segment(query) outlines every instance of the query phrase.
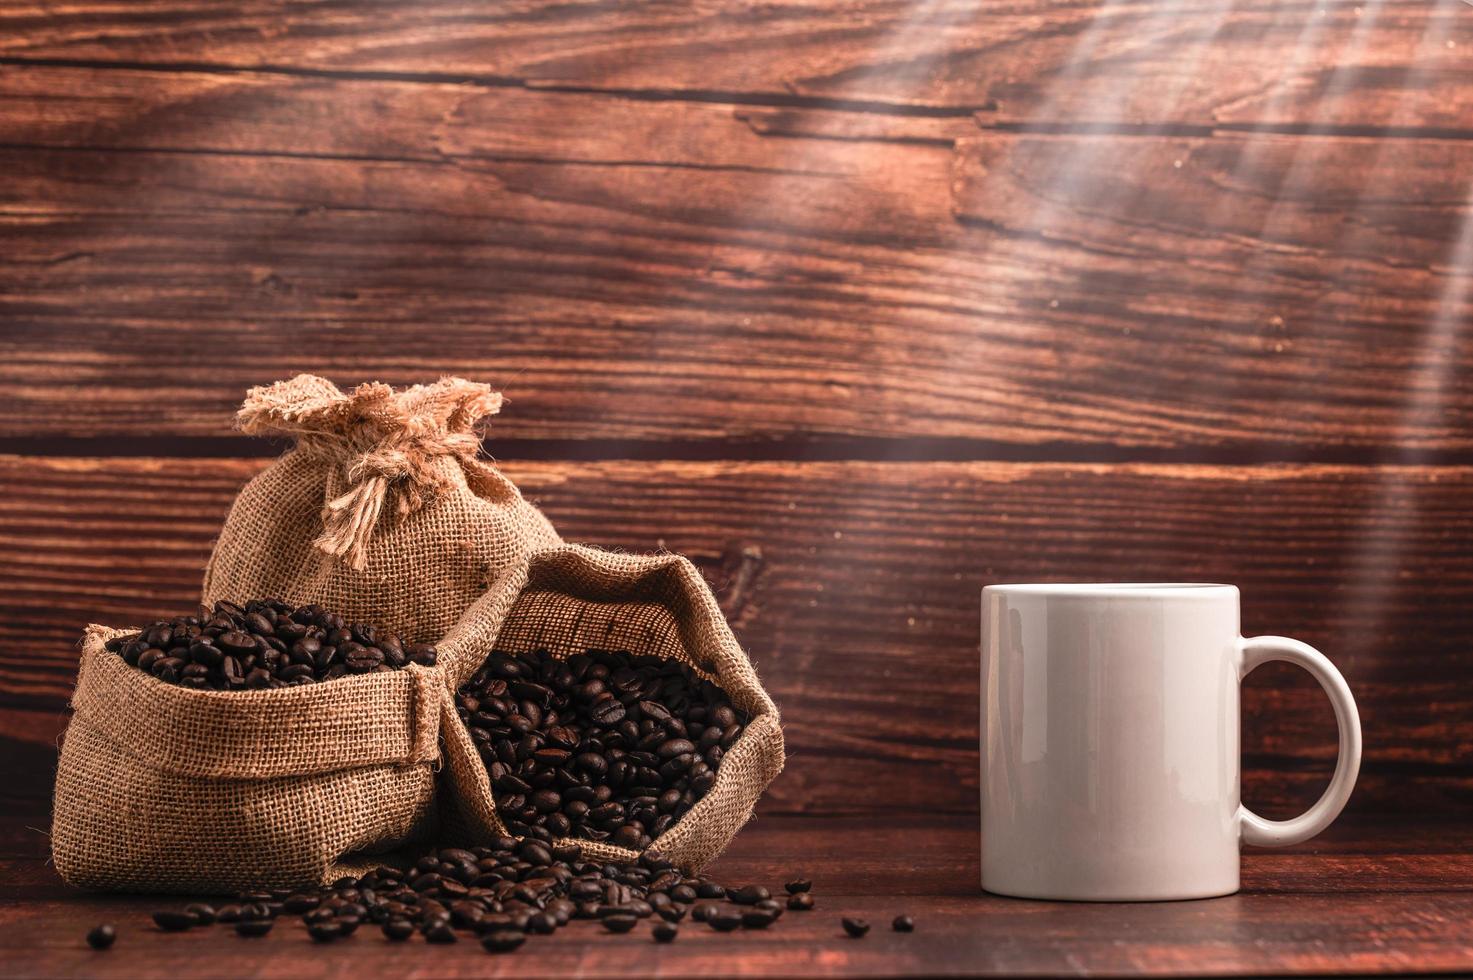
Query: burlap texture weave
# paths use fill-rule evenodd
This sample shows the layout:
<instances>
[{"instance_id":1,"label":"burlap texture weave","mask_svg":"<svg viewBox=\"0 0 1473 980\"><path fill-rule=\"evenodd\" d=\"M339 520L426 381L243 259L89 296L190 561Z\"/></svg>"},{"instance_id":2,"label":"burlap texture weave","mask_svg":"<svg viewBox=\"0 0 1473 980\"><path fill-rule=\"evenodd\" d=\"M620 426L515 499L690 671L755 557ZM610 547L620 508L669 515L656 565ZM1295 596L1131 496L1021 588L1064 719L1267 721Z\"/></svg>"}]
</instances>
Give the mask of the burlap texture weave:
<instances>
[{"instance_id":1,"label":"burlap texture weave","mask_svg":"<svg viewBox=\"0 0 1473 980\"><path fill-rule=\"evenodd\" d=\"M650 845L685 869L698 871L722 851L751 816L757 799L784 766L784 746L777 708L762 687L750 660L737 642L700 572L686 559L677 555L635 556L569 545L531 555L524 575L508 574L473 607L439 645L457 664L455 687L468 680L492 649L514 654L543 648L560 658L594 648L653 655L681 661L723 688L736 706L750 715L750 723L718 768L716 782L704 798ZM444 812L447 837L469 844L504 833L485 767L447 692L443 730L447 762ZM621 862L636 859L636 852L606 844L575 840L593 858Z\"/></svg>"},{"instance_id":2,"label":"burlap texture weave","mask_svg":"<svg viewBox=\"0 0 1473 980\"><path fill-rule=\"evenodd\" d=\"M119 631L93 625L86 631L71 720L63 742L55 790L52 845L55 867L73 885L104 890L210 893L322 883L376 862L370 855L431 839L436 829L435 778L447 663L340 678L329 682L270 690L218 692L167 685L103 648Z\"/></svg>"},{"instance_id":3,"label":"burlap texture weave","mask_svg":"<svg viewBox=\"0 0 1473 980\"><path fill-rule=\"evenodd\" d=\"M434 641L453 625L468 605L529 552L561 542L551 524L492 463L479 457L481 421L500 410L501 397L487 386L455 378L399 391L380 383L363 384L347 394L315 375L303 375L250 391L238 415L238 427L250 434L291 436L297 445L242 488L223 526L206 570L202 601L279 598L294 604L318 603L354 622L368 622L412 642Z\"/></svg>"}]
</instances>

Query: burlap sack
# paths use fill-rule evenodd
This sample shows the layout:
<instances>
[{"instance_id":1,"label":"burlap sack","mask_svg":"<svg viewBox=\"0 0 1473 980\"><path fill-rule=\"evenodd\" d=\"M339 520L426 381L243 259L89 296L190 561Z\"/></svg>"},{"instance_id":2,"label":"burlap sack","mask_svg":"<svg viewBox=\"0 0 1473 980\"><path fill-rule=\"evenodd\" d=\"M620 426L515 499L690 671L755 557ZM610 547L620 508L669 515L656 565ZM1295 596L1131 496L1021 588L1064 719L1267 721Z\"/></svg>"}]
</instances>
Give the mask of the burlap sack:
<instances>
[{"instance_id":1,"label":"burlap sack","mask_svg":"<svg viewBox=\"0 0 1473 980\"><path fill-rule=\"evenodd\" d=\"M292 436L297 445L244 487L232 507L211 556L204 580L203 601L279 598L294 604L318 603L351 621L372 623L413 643L440 638L472 601L529 552L561 541L547 519L488 461L479 458L478 422L499 411L501 397L487 386L453 378L397 392L383 383L364 384L346 394L322 378L301 374L291 380L250 390L237 417L239 428L250 434Z\"/></svg>"},{"instance_id":2,"label":"burlap sack","mask_svg":"<svg viewBox=\"0 0 1473 980\"><path fill-rule=\"evenodd\" d=\"M750 715L750 723L718 768L716 782L704 798L650 845L683 868L698 871L722 851L751 816L757 799L784 766L784 746L777 708L762 687L750 661L734 637L698 569L678 555L634 556L569 545L530 556L525 574L508 574L438 644L458 665L447 676L455 689L471 677L492 649L514 654L543 648L559 658L594 648L653 655L683 662L726 690L734 705ZM504 833L482 759L447 695L443 732L447 762L444 806L446 837L466 845ZM636 851L577 839L585 853L604 861L634 861Z\"/></svg>"},{"instance_id":3,"label":"burlap sack","mask_svg":"<svg viewBox=\"0 0 1473 980\"><path fill-rule=\"evenodd\" d=\"M434 792L448 663L339 678L330 682L256 691L196 690L164 683L103 648L107 640L123 631L90 625L84 636L81 664L55 786L52 845L55 868L72 885L107 890L208 893L322 883L381 862L372 855L433 838L438 820Z\"/></svg>"}]
</instances>

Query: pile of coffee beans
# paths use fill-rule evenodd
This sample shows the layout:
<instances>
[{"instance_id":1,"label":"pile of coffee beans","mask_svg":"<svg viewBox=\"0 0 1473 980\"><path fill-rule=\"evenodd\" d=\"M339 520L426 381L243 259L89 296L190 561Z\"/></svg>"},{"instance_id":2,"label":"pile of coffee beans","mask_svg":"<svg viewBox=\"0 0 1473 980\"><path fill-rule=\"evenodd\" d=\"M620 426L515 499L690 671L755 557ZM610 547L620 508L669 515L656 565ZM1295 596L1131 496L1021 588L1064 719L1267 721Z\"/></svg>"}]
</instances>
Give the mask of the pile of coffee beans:
<instances>
[{"instance_id":1,"label":"pile of coffee beans","mask_svg":"<svg viewBox=\"0 0 1473 980\"><path fill-rule=\"evenodd\" d=\"M107 649L120 655L124 661L169 684L226 691L267 689L332 680L341 676L396 669L411 663L433 666L437 655L433 645L404 645L396 635L378 631L371 625L347 623L343 617L314 605L295 607L277 599L249 601L244 607L225 601L217 602L211 612L158 621L135 634L121 635L106 642Z\"/></svg>"},{"instance_id":2,"label":"pile of coffee beans","mask_svg":"<svg viewBox=\"0 0 1473 980\"><path fill-rule=\"evenodd\" d=\"M547 841L572 837L643 850L710 790L724 754L736 743L749 719L733 706L723 690L676 661L595 649L560 660L542 650L516 656L494 653L458 694L457 707L487 767L499 814L511 834Z\"/></svg>"},{"instance_id":3,"label":"pile of coffee beans","mask_svg":"<svg viewBox=\"0 0 1473 980\"><path fill-rule=\"evenodd\" d=\"M346 939L364 928L377 927L386 941L399 943L418 935L427 943L450 944L474 936L488 953L509 953L522 947L529 936L552 935L574 920L591 920L608 933L627 934L649 921L649 938L662 945L676 940L686 919L719 932L766 929L784 915L783 904L763 885L726 886L704 876L685 874L651 848L635 864L623 865L587 861L578 843L551 844L502 836L481 847L439 850L423 857L408 871L383 866L360 877L344 877L325 887L297 891L275 890L238 894L233 902L217 907L201 903L153 912L154 925L163 932L180 932L221 923L247 939L269 935L283 916L298 916L308 938L320 944ZM797 879L786 883L787 909L813 910L812 881ZM86 935L87 943L100 951L111 946L117 933L111 924L101 924ZM840 920L844 932L858 940L870 931L866 920L846 917ZM916 927L910 916L901 914L891 923L895 932L911 932Z\"/></svg>"},{"instance_id":4,"label":"pile of coffee beans","mask_svg":"<svg viewBox=\"0 0 1473 980\"><path fill-rule=\"evenodd\" d=\"M550 846L537 840L502 837L483 847L441 850L425 856L406 872L385 867L359 877L345 877L326 887L295 892L277 890L240 894L233 903L218 907L198 903L152 914L158 929L175 933L220 922L246 938L267 935L281 916L298 915L310 939L325 943L349 937L363 927L377 927L388 941L401 942L418 934L429 943L452 944L472 934L489 953L506 953L520 948L528 936L551 935L574 920L594 920L605 931L626 934L648 920L651 939L662 944L674 941L687 917L719 932L766 928L785 914L782 904L763 886L726 887L706 877L686 875L652 849L646 851L635 865L616 865L586 861L577 843ZM89 934L88 941L101 949L112 941L113 929L107 925ZM789 883L789 893L807 895L809 881Z\"/></svg>"}]
</instances>

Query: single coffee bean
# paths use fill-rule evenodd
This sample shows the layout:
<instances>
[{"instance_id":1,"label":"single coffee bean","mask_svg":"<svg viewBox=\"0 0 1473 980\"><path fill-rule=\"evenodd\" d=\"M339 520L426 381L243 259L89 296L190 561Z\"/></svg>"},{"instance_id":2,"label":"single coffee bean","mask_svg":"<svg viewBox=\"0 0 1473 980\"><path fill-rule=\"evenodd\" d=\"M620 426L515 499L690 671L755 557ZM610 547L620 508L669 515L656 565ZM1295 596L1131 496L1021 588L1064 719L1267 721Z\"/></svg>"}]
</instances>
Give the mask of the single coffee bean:
<instances>
[{"instance_id":1,"label":"single coffee bean","mask_svg":"<svg viewBox=\"0 0 1473 980\"><path fill-rule=\"evenodd\" d=\"M244 937L259 937L264 936L270 932L274 924L272 919L257 919L255 920L242 920L234 924L234 928L237 934Z\"/></svg>"},{"instance_id":2,"label":"single coffee bean","mask_svg":"<svg viewBox=\"0 0 1473 980\"><path fill-rule=\"evenodd\" d=\"M435 665L437 658L437 651L435 647L427 644L416 644L405 648L405 653L409 660L421 666L429 667Z\"/></svg>"},{"instance_id":3,"label":"single coffee bean","mask_svg":"<svg viewBox=\"0 0 1473 980\"><path fill-rule=\"evenodd\" d=\"M708 881L702 881L695 887L698 897L706 899L720 899L725 898L726 894L725 888L716 882Z\"/></svg>"},{"instance_id":4,"label":"single coffee bean","mask_svg":"<svg viewBox=\"0 0 1473 980\"><path fill-rule=\"evenodd\" d=\"M441 944L448 944L458 942L458 937L449 924L441 922L425 931L425 940L430 943Z\"/></svg>"},{"instance_id":5,"label":"single coffee bean","mask_svg":"<svg viewBox=\"0 0 1473 980\"><path fill-rule=\"evenodd\" d=\"M182 931L191 928L197 924L197 919L191 914L186 912L165 910L153 912L152 917L157 926L164 931L173 932Z\"/></svg>"},{"instance_id":6,"label":"single coffee bean","mask_svg":"<svg viewBox=\"0 0 1473 980\"><path fill-rule=\"evenodd\" d=\"M756 885L748 885L739 889L734 893L728 893L728 899L735 904L744 905L752 905L759 901L771 898L769 890L764 887Z\"/></svg>"},{"instance_id":7,"label":"single coffee bean","mask_svg":"<svg viewBox=\"0 0 1473 980\"><path fill-rule=\"evenodd\" d=\"M529 840L522 843L518 849L518 853L527 861L538 866L545 866L553 862L550 850L541 843Z\"/></svg>"},{"instance_id":8,"label":"single coffee bean","mask_svg":"<svg viewBox=\"0 0 1473 980\"><path fill-rule=\"evenodd\" d=\"M663 759L672 759L677 757L694 753L696 747L686 739L672 739L659 745L657 752L658 756Z\"/></svg>"},{"instance_id":9,"label":"single coffee bean","mask_svg":"<svg viewBox=\"0 0 1473 980\"><path fill-rule=\"evenodd\" d=\"M810 893L797 893L789 896L787 903L787 908L792 910L807 911L814 909L815 901Z\"/></svg>"},{"instance_id":10,"label":"single coffee bean","mask_svg":"<svg viewBox=\"0 0 1473 980\"><path fill-rule=\"evenodd\" d=\"M765 929L777 919L777 915L770 910L753 908L741 913L742 927L750 929Z\"/></svg>"},{"instance_id":11,"label":"single coffee bean","mask_svg":"<svg viewBox=\"0 0 1473 980\"><path fill-rule=\"evenodd\" d=\"M212 906L202 903L198 903L185 906L183 911L193 917L196 925L209 925L215 923L217 916L217 912Z\"/></svg>"},{"instance_id":12,"label":"single coffee bean","mask_svg":"<svg viewBox=\"0 0 1473 980\"><path fill-rule=\"evenodd\" d=\"M845 917L840 920L844 930L851 937L856 938L860 938L864 936L868 933L870 926L867 921L857 918Z\"/></svg>"},{"instance_id":13,"label":"single coffee bean","mask_svg":"<svg viewBox=\"0 0 1473 980\"><path fill-rule=\"evenodd\" d=\"M312 939L317 942L330 942L339 938L343 935L340 923L333 921L324 921L322 922L314 922L307 925L307 932Z\"/></svg>"},{"instance_id":14,"label":"single coffee bean","mask_svg":"<svg viewBox=\"0 0 1473 980\"><path fill-rule=\"evenodd\" d=\"M713 929L720 932L729 932L741 927L743 920L742 914L734 911L726 911L722 910L712 915L707 919L707 924Z\"/></svg>"},{"instance_id":15,"label":"single coffee bean","mask_svg":"<svg viewBox=\"0 0 1473 980\"><path fill-rule=\"evenodd\" d=\"M284 899L282 905L284 911L290 914L303 914L316 908L320 903L320 899L314 896L299 893L295 893Z\"/></svg>"},{"instance_id":16,"label":"single coffee bean","mask_svg":"<svg viewBox=\"0 0 1473 980\"><path fill-rule=\"evenodd\" d=\"M796 894L810 892L812 885L811 880L805 879L797 879L786 883L784 887L789 894Z\"/></svg>"},{"instance_id":17,"label":"single coffee bean","mask_svg":"<svg viewBox=\"0 0 1473 980\"><path fill-rule=\"evenodd\" d=\"M526 937L524 933L510 929L500 929L484 935L481 940L483 948L489 953L504 953L514 951L523 945Z\"/></svg>"},{"instance_id":18,"label":"single coffee bean","mask_svg":"<svg viewBox=\"0 0 1473 980\"><path fill-rule=\"evenodd\" d=\"M893 930L897 932L908 933L913 932L915 927L913 917L903 914L896 916L892 923Z\"/></svg>"},{"instance_id":19,"label":"single coffee bean","mask_svg":"<svg viewBox=\"0 0 1473 980\"><path fill-rule=\"evenodd\" d=\"M546 912L539 912L531 915L527 921L526 932L534 934L549 935L556 932L558 924L554 916Z\"/></svg>"},{"instance_id":20,"label":"single coffee bean","mask_svg":"<svg viewBox=\"0 0 1473 980\"><path fill-rule=\"evenodd\" d=\"M692 920L702 922L708 922L711 917L718 913L719 907L715 905L707 903L702 903L695 906L690 913Z\"/></svg>"},{"instance_id":21,"label":"single coffee bean","mask_svg":"<svg viewBox=\"0 0 1473 980\"><path fill-rule=\"evenodd\" d=\"M86 941L91 948L98 950L105 950L112 946L116 938L116 933L113 925L104 923L96 926L86 934Z\"/></svg>"},{"instance_id":22,"label":"single coffee bean","mask_svg":"<svg viewBox=\"0 0 1473 980\"><path fill-rule=\"evenodd\" d=\"M654 925L651 930L651 934L654 940L659 943L669 943L673 941L678 937L679 931L677 926L669 922L661 922Z\"/></svg>"},{"instance_id":23,"label":"single coffee bean","mask_svg":"<svg viewBox=\"0 0 1473 980\"><path fill-rule=\"evenodd\" d=\"M601 923L606 930L616 933L626 933L635 927L638 921L638 917L632 914L620 913L602 917Z\"/></svg>"},{"instance_id":24,"label":"single coffee bean","mask_svg":"<svg viewBox=\"0 0 1473 980\"><path fill-rule=\"evenodd\" d=\"M397 942L408 940L414 934L414 925L408 918L389 918L382 924L381 930L387 939Z\"/></svg>"}]
</instances>

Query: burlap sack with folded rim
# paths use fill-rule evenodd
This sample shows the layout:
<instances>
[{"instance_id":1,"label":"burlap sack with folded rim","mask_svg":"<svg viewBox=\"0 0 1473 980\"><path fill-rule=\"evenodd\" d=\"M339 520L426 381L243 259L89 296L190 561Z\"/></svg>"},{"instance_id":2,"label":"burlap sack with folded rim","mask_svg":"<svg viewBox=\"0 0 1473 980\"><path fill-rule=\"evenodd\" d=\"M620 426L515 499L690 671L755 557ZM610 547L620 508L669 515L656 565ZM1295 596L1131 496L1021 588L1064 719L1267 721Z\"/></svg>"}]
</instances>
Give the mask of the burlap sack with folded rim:
<instances>
[{"instance_id":1,"label":"burlap sack with folded rim","mask_svg":"<svg viewBox=\"0 0 1473 980\"><path fill-rule=\"evenodd\" d=\"M84 634L81 664L56 779L52 834L53 860L60 874L73 885L108 890L211 893L320 883L382 862L368 856L432 838L438 821L434 793L449 658L438 663L272 690L221 692L167 685L103 648L106 640L125 631L93 625Z\"/></svg>"},{"instance_id":2,"label":"burlap sack with folded rim","mask_svg":"<svg viewBox=\"0 0 1473 980\"><path fill-rule=\"evenodd\" d=\"M551 524L490 461L479 458L481 421L500 410L501 397L487 386L453 377L399 391L380 383L363 384L346 394L321 377L303 375L249 392L237 417L238 427L249 434L290 436L297 444L246 485L233 503L204 574L203 601L279 598L294 604L318 603L354 622L370 623L415 642L439 639L474 599L529 552L561 542Z\"/></svg>"},{"instance_id":3,"label":"burlap sack with folded rim","mask_svg":"<svg viewBox=\"0 0 1473 980\"><path fill-rule=\"evenodd\" d=\"M751 816L758 797L783 768L784 746L778 710L761 685L754 668L733 635L703 577L688 560L677 555L637 556L568 545L530 556L525 574L507 575L446 635L439 649L450 652L457 666L446 675L455 690L475 673L491 649L514 654L544 648L560 658L591 648L621 650L679 660L722 687L737 707L751 715L750 723L718 768L716 782L703 799L650 845L685 869L696 871L718 856ZM443 732L447 760L445 814L446 837L467 845L504 833L481 757L447 694ZM574 838L592 858L617 862L634 860L636 851Z\"/></svg>"}]
</instances>

